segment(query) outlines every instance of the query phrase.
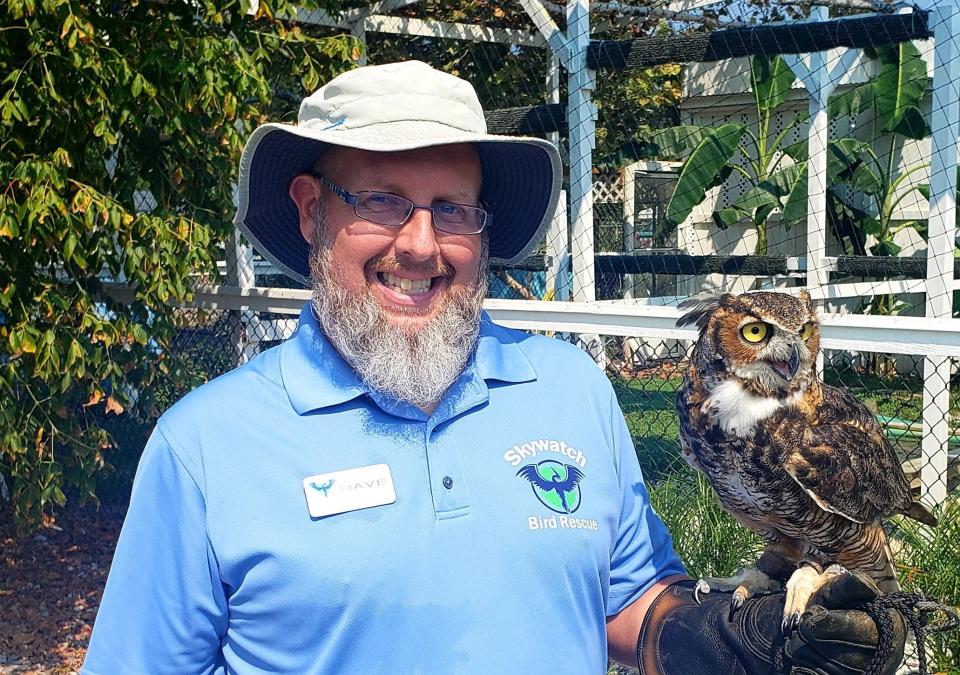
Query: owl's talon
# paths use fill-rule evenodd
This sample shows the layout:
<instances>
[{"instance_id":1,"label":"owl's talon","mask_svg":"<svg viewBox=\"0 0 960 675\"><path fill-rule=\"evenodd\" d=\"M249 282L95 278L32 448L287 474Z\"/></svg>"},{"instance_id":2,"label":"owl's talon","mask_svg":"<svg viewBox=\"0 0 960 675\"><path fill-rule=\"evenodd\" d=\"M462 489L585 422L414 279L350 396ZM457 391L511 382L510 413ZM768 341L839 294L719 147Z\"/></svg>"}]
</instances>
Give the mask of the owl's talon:
<instances>
[{"instance_id":1,"label":"owl's talon","mask_svg":"<svg viewBox=\"0 0 960 675\"><path fill-rule=\"evenodd\" d=\"M706 594L710 593L711 589L708 583L702 579L697 582L697 583L693 591L693 598L697 604L703 603L699 596L700 593Z\"/></svg>"},{"instance_id":2,"label":"owl's talon","mask_svg":"<svg viewBox=\"0 0 960 675\"><path fill-rule=\"evenodd\" d=\"M801 619L801 613L795 612L784 618L781 628L783 636L786 637L799 626Z\"/></svg>"},{"instance_id":3,"label":"owl's talon","mask_svg":"<svg viewBox=\"0 0 960 675\"><path fill-rule=\"evenodd\" d=\"M732 621L734 617L735 612L742 607L749 596L749 593L746 588L741 586L736 589L733 593L730 600L729 607L728 621Z\"/></svg>"}]
</instances>

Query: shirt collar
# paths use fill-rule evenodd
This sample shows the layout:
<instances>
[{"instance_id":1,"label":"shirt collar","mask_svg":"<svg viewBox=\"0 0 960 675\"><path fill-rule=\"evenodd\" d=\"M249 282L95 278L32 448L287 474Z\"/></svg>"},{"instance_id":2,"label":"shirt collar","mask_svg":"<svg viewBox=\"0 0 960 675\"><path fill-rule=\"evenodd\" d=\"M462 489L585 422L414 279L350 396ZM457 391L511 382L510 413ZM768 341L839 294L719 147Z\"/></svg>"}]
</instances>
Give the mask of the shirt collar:
<instances>
[{"instance_id":1,"label":"shirt collar","mask_svg":"<svg viewBox=\"0 0 960 675\"><path fill-rule=\"evenodd\" d=\"M333 406L349 401L367 392L367 388L352 368L326 338L308 302L301 311L298 328L293 336L281 345L279 358L282 379L293 408L301 415L315 409ZM493 323L486 311L482 313L477 347L464 372L445 397L455 400L442 402L440 408L447 408L447 403L460 410L487 398L486 381L496 381L510 383L528 382L536 379L536 371L518 343L517 334ZM384 397L376 392L369 392L382 407L388 411L396 406L385 404ZM464 398L462 386L471 382L472 395Z\"/></svg>"},{"instance_id":2,"label":"shirt collar","mask_svg":"<svg viewBox=\"0 0 960 675\"><path fill-rule=\"evenodd\" d=\"M315 409L337 405L362 395L365 391L362 382L355 372L328 340L320 327L312 310L312 305L308 302L301 311L298 328L292 337L280 346L280 366L283 382L293 408L301 415Z\"/></svg>"},{"instance_id":3,"label":"shirt collar","mask_svg":"<svg viewBox=\"0 0 960 675\"><path fill-rule=\"evenodd\" d=\"M473 359L478 373L484 381L494 380L511 383L518 383L536 380L536 371L518 343L518 337L523 340L524 336L494 323L485 310L481 316L481 322L477 348Z\"/></svg>"}]
</instances>

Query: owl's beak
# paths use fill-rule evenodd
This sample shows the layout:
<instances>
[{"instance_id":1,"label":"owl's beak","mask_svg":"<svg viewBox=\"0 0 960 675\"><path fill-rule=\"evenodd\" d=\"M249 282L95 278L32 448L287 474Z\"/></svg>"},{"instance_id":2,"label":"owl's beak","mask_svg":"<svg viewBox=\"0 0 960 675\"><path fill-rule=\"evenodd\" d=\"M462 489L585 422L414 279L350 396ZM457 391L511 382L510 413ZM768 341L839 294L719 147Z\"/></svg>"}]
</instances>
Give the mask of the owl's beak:
<instances>
[{"instance_id":1,"label":"owl's beak","mask_svg":"<svg viewBox=\"0 0 960 675\"><path fill-rule=\"evenodd\" d=\"M798 347L792 344L789 358L785 360L772 361L768 362L773 369L780 377L786 381L790 381L796 374L799 368L800 362L800 356Z\"/></svg>"},{"instance_id":2,"label":"owl's beak","mask_svg":"<svg viewBox=\"0 0 960 675\"><path fill-rule=\"evenodd\" d=\"M796 375L799 368L800 362L800 356L798 347L794 344L791 349L791 353L789 361L790 371L790 378Z\"/></svg>"}]
</instances>

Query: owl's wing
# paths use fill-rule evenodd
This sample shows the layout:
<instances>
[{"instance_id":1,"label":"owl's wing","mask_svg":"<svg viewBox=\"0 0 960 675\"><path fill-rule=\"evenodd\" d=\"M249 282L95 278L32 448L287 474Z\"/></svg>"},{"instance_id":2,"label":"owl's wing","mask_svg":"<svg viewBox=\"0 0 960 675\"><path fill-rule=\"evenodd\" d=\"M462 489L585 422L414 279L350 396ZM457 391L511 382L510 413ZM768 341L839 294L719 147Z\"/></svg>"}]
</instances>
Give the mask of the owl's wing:
<instances>
[{"instance_id":1,"label":"owl's wing","mask_svg":"<svg viewBox=\"0 0 960 675\"><path fill-rule=\"evenodd\" d=\"M786 458L785 469L820 507L856 522L866 522L908 509L912 502L907 481L894 452L872 414L860 403L841 390L824 387L823 414L817 423L811 425L803 440Z\"/></svg>"}]
</instances>

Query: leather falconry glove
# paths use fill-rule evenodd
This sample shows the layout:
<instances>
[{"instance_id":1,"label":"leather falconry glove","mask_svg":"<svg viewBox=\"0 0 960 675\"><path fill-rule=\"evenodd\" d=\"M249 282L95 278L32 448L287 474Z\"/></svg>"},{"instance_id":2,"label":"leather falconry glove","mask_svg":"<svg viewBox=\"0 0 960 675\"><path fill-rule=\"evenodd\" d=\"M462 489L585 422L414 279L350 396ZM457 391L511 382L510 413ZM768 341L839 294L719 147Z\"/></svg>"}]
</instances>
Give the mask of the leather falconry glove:
<instances>
[{"instance_id":1,"label":"leather falconry glove","mask_svg":"<svg viewBox=\"0 0 960 675\"><path fill-rule=\"evenodd\" d=\"M755 675L779 672L774 667L780 654L785 671L798 675L846 675L865 672L871 664L878 647L878 626L867 613L849 608L876 599L881 594L870 578L857 572L849 572L835 577L825 584L812 599L797 628L784 638L782 628L785 592L751 598L731 615L729 593L713 592L702 596L699 604L693 598L694 581L688 580L671 585L658 596L647 614L637 643L640 675L689 675L695 673L720 673L732 675ZM871 672L893 675L902 661L906 634L905 622L897 611L887 610L893 625L891 645L880 669Z\"/></svg>"}]
</instances>

